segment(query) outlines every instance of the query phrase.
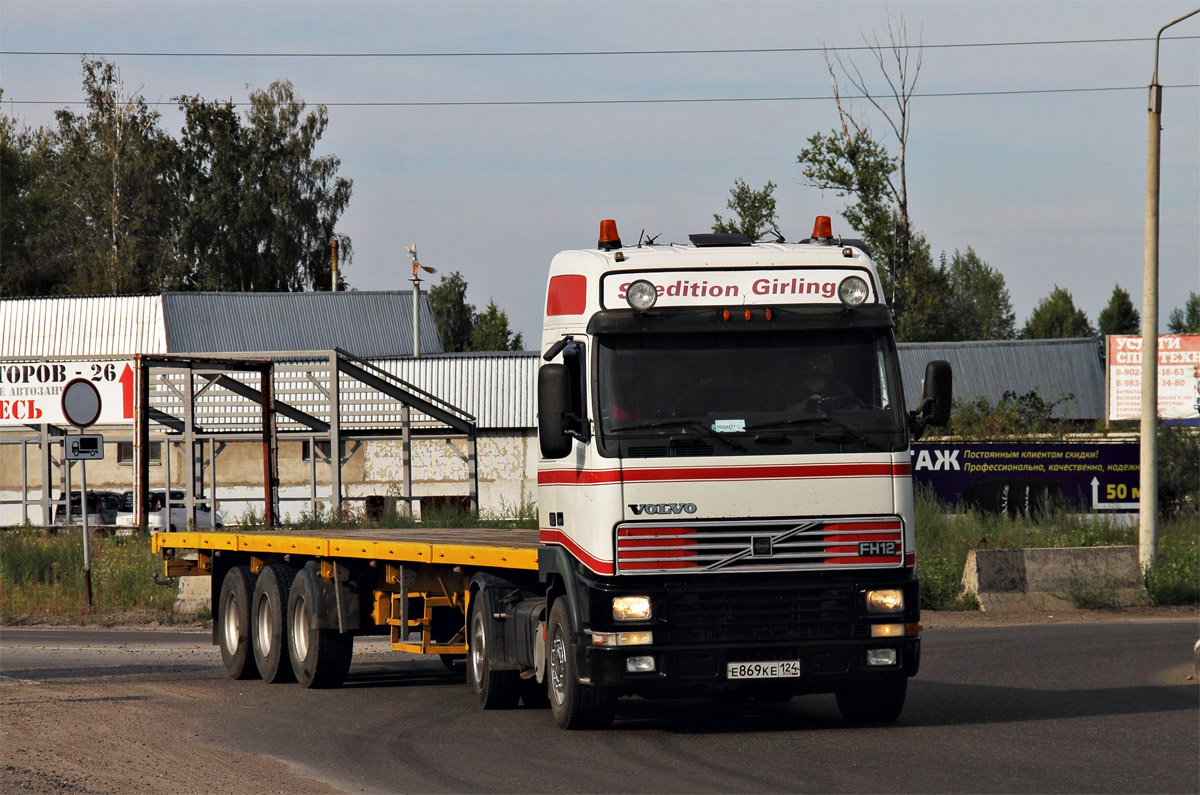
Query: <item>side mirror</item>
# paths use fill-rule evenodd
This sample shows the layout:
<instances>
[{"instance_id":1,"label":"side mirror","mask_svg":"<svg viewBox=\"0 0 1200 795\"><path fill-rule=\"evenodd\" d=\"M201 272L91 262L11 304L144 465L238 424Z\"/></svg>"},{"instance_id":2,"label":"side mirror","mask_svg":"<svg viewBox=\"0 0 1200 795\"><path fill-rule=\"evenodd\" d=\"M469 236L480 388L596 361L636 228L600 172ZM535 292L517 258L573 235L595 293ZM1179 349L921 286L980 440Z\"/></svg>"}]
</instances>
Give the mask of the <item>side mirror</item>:
<instances>
[{"instance_id":1,"label":"side mirror","mask_svg":"<svg viewBox=\"0 0 1200 795\"><path fill-rule=\"evenodd\" d=\"M920 406L909 414L909 425L914 440L919 439L928 426L939 427L946 425L950 418L952 399L952 371L950 363L941 359L927 363L923 384L922 400Z\"/></svg>"},{"instance_id":2,"label":"side mirror","mask_svg":"<svg viewBox=\"0 0 1200 795\"><path fill-rule=\"evenodd\" d=\"M541 454L545 459L559 459L568 455L572 449L572 440L567 434L567 421L566 414L570 401L570 385L568 369L564 364L545 364L538 371L538 429Z\"/></svg>"},{"instance_id":3,"label":"side mirror","mask_svg":"<svg viewBox=\"0 0 1200 795\"><path fill-rule=\"evenodd\" d=\"M941 360L927 362L924 380L922 400L922 410L925 415L927 424L936 427L946 426L950 418L952 398L952 370L949 362Z\"/></svg>"}]
</instances>

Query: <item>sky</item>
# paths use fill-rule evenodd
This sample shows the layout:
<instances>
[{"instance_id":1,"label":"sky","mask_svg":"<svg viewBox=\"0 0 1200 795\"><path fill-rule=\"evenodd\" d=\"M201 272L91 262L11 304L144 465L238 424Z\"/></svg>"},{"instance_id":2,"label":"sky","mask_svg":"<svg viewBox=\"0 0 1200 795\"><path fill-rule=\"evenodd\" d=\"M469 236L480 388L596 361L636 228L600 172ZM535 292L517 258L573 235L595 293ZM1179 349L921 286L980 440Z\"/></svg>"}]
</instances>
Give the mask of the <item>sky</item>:
<instances>
[{"instance_id":1,"label":"sky","mask_svg":"<svg viewBox=\"0 0 1200 795\"><path fill-rule=\"evenodd\" d=\"M1094 324L1118 283L1142 306L1147 170L1147 87L1153 78L1157 29L1197 8L1196 0L1121 2L690 2L76 2L4 0L0 7L0 77L4 112L27 126L51 125L55 109L82 102L81 55L94 54L118 65L126 90L159 104L164 129L177 137L182 119L171 99L183 94L244 103L252 90L286 78L309 105L326 104L330 121L317 153L341 158L340 175L353 180L353 197L337 228L353 240L354 260L342 271L352 290L410 289L411 268L404 244L417 244L421 264L437 269L424 288L456 270L469 282L467 300L481 309L494 299L531 348L538 345L548 263L559 250L595 247L601 219L614 218L627 245L644 233L665 244L711 228L737 178L757 189L774 181L781 232L791 241L809 236L816 215L832 215L835 234L855 235L840 215L848 200L804 184L796 158L809 137L839 124L821 47L854 48L887 36L888 19L906 24L909 42L925 44L913 102L906 164L911 218L936 255L972 249L1005 277L1019 327L1056 285L1067 288ZM1160 327L1200 281L1200 25L1199 14L1166 31L1158 58L1164 88L1160 214ZM877 93L887 88L869 51L839 50ZM883 119L857 103L891 153L899 150Z\"/></svg>"}]
</instances>

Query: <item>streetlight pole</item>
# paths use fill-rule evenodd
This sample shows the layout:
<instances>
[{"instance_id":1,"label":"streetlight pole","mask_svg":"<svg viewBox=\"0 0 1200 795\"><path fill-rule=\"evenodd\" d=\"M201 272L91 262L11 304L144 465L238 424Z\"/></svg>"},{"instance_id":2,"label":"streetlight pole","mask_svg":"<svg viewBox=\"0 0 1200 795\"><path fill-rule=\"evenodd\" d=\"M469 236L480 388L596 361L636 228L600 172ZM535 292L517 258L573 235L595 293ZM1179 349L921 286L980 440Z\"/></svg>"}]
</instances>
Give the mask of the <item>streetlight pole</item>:
<instances>
[{"instance_id":1,"label":"streetlight pole","mask_svg":"<svg viewBox=\"0 0 1200 795\"><path fill-rule=\"evenodd\" d=\"M1197 9L1161 27L1156 38L1154 75L1149 90L1149 116L1143 289L1140 439L1139 524L1139 562L1144 573L1154 563L1157 553L1158 507L1157 482L1157 421L1159 220L1161 113L1162 109L1162 87L1159 82L1158 67L1161 36L1166 29L1200 12Z\"/></svg>"}]
</instances>

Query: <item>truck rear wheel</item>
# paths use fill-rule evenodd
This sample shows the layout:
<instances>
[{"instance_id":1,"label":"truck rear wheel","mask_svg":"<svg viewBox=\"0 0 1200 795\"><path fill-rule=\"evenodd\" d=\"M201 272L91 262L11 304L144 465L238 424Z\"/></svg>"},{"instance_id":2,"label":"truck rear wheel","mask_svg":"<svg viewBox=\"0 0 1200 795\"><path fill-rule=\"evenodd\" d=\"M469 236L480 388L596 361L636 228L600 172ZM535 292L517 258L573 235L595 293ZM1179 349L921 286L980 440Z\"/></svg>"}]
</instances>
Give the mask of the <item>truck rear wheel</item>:
<instances>
[{"instance_id":1,"label":"truck rear wheel","mask_svg":"<svg viewBox=\"0 0 1200 795\"><path fill-rule=\"evenodd\" d=\"M852 681L839 684L835 690L836 701L843 716L848 721L859 723L888 723L896 720L904 706L908 678L903 676L898 676L875 681L867 680Z\"/></svg>"},{"instance_id":2,"label":"truck rear wheel","mask_svg":"<svg viewBox=\"0 0 1200 795\"><path fill-rule=\"evenodd\" d=\"M289 682L295 680L289 659L286 616L289 592L297 570L287 565L264 566L258 576L254 591L252 614L252 631L254 658L263 679L269 683Z\"/></svg>"},{"instance_id":3,"label":"truck rear wheel","mask_svg":"<svg viewBox=\"0 0 1200 795\"><path fill-rule=\"evenodd\" d=\"M604 728L611 724L615 713L616 693L609 688L580 684L571 641L574 632L564 599L557 599L550 612L547 670L551 710L559 727L566 729Z\"/></svg>"},{"instance_id":4,"label":"truck rear wheel","mask_svg":"<svg viewBox=\"0 0 1200 795\"><path fill-rule=\"evenodd\" d=\"M353 636L333 628L312 628L312 623L320 604L316 575L308 569L300 569L290 589L287 606L287 641L291 667L297 681L305 688L321 688L338 687L345 679L353 655Z\"/></svg>"},{"instance_id":5,"label":"truck rear wheel","mask_svg":"<svg viewBox=\"0 0 1200 795\"><path fill-rule=\"evenodd\" d=\"M492 670L488 660L488 649L491 639L490 623L487 619L483 596L476 596L472 601L467 668L468 678L474 689L482 709L510 709L517 706L520 696L520 681L519 672L515 670Z\"/></svg>"},{"instance_id":6,"label":"truck rear wheel","mask_svg":"<svg viewBox=\"0 0 1200 795\"><path fill-rule=\"evenodd\" d=\"M252 651L251 609L254 586L254 577L248 566L238 566L229 570L223 579L218 601L217 619L218 625L218 637L224 668L232 678L241 680L259 678L259 672Z\"/></svg>"}]
</instances>

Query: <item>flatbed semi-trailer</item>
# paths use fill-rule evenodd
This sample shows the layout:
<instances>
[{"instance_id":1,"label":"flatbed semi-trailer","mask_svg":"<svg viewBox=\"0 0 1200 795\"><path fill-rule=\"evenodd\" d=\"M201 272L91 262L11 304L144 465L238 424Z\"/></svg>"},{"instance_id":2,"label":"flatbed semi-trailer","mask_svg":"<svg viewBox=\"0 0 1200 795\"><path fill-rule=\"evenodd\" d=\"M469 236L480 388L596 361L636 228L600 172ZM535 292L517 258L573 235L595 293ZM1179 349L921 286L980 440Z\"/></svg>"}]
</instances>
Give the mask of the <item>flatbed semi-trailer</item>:
<instances>
[{"instance_id":1,"label":"flatbed semi-trailer","mask_svg":"<svg viewBox=\"0 0 1200 795\"><path fill-rule=\"evenodd\" d=\"M220 646L226 670L237 679L261 676L269 681L298 681L307 686L336 686L345 678L355 635L388 634L394 650L440 655L448 662L469 651L465 627L473 596L498 583L533 585L538 567L538 535L536 530L473 528L388 529L251 531L195 531L152 534L152 549L163 557L167 576L210 576L214 622L213 641ZM486 661L480 659L479 677L486 677Z\"/></svg>"}]
</instances>

